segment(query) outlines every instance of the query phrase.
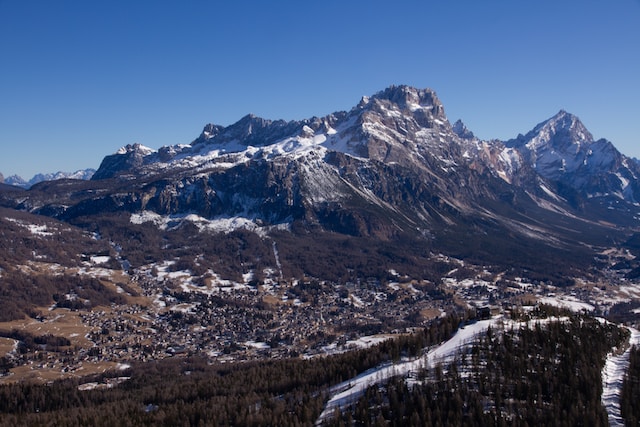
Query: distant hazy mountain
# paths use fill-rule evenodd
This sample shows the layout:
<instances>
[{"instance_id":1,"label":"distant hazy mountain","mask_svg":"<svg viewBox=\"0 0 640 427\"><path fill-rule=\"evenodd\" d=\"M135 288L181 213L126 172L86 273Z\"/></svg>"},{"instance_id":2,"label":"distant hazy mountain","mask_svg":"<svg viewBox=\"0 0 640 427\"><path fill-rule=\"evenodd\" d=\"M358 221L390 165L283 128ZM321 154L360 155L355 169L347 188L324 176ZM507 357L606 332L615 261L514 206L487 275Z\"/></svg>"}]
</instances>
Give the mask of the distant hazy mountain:
<instances>
[{"instance_id":1,"label":"distant hazy mountain","mask_svg":"<svg viewBox=\"0 0 640 427\"><path fill-rule=\"evenodd\" d=\"M64 172L48 173L44 174L40 173L35 175L28 181L17 175L8 176L4 181L4 183L25 188L29 188L34 185L40 182L62 179L70 179L89 180L95 172L95 169L84 169L73 172Z\"/></svg>"}]
</instances>

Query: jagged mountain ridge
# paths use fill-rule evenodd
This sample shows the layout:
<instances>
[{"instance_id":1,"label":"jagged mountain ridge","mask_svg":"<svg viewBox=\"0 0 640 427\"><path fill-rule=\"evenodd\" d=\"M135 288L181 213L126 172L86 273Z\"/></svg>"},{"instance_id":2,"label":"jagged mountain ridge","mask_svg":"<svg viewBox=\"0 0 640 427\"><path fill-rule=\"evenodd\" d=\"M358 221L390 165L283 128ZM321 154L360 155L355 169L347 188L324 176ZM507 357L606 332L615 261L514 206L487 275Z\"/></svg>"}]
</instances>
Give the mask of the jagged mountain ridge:
<instances>
[{"instance_id":1,"label":"jagged mountain ridge","mask_svg":"<svg viewBox=\"0 0 640 427\"><path fill-rule=\"evenodd\" d=\"M474 204L482 199L496 199L495 187L503 186L507 172L513 169L510 157L485 155L486 148L477 141L460 138L454 133L434 92L401 86L391 87L369 98L365 97L349 112L339 112L326 117L292 122L270 121L249 115L227 129L208 124L201 136L189 145L165 147L157 151L138 145L128 146L104 160L93 181L114 177L136 177L146 182L169 176L176 184L168 184L166 179L145 189L146 194L135 199L145 201L130 207L133 211L149 209L161 215L193 213L209 218L223 215L240 216L270 224L302 219L310 223L326 224L325 218L330 216L334 228L344 231L344 222L359 223L351 233L367 234L378 216L396 217L395 229L405 230L433 223L454 223L450 216L478 211ZM347 201L364 200L359 205L378 213L353 220L354 210L342 205ZM387 229L387 237L394 233Z\"/></svg>"},{"instance_id":2,"label":"jagged mountain ridge","mask_svg":"<svg viewBox=\"0 0 640 427\"><path fill-rule=\"evenodd\" d=\"M395 161L403 159L396 155L391 143L406 142L410 140L403 135L412 132L412 139L416 139L416 131L437 131L438 126L449 126L441 104L433 92L429 90L419 90L402 86L390 88L370 98L364 97L358 105L349 112L337 112L324 117L292 122L266 120L252 115L247 115L235 124L225 128L210 124L205 127L200 137L190 144L164 147L157 151L137 144L126 146L117 153L105 159L93 179L109 178L124 173L143 175L169 168L188 168L204 165L208 162L229 163L224 161L244 161L248 159L272 158L285 154L299 155L311 148L323 148L330 151L337 151L359 157L382 161ZM387 153L387 147L394 153Z\"/></svg>"},{"instance_id":3,"label":"jagged mountain ridge","mask_svg":"<svg viewBox=\"0 0 640 427\"><path fill-rule=\"evenodd\" d=\"M563 186L577 191L581 197L611 196L634 202L640 198L640 190L637 185L638 163L624 156L606 139L595 141L578 118L564 111L541 123L525 135L505 142L496 140L481 141L459 121L451 126L435 93L427 89L420 90L405 86L392 87L366 98L349 112L336 112L325 117L291 122L266 120L249 114L227 128L211 124L207 125L200 136L190 144L164 147L156 151L137 144L126 146L117 153L104 159L93 179L103 179L123 174L144 175L171 169L190 169L214 163L227 166L252 159L272 159L281 155L299 155L311 149L323 149L386 163L399 163L406 166L423 166L425 158L436 159L446 168L453 164L488 170L510 183L522 181L527 169L531 168L545 179L561 182Z\"/></svg>"}]
</instances>

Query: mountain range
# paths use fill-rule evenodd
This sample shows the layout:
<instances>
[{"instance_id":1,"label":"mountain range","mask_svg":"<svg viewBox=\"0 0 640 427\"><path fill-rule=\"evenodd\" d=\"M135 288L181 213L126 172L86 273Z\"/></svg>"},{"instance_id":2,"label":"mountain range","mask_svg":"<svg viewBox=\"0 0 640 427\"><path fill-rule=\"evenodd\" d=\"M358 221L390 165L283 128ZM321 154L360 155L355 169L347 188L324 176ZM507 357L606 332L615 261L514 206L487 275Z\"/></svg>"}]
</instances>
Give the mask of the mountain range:
<instances>
[{"instance_id":1,"label":"mountain range","mask_svg":"<svg viewBox=\"0 0 640 427\"><path fill-rule=\"evenodd\" d=\"M200 136L190 144L164 147L157 151L137 144L124 147L117 153L105 158L93 179L134 177L146 180L169 173L176 177L189 177L190 181L198 180L205 186L202 173L218 176L249 166L256 170L268 163L272 168L283 167L280 183L270 181L271 191L282 194L286 190L301 203L275 203L279 206L290 206L315 211L339 200L361 198L371 205L392 207L404 190L386 191L378 186L394 185L386 179L367 178L366 174L412 174L420 177L415 185L428 185L429 189L402 195L402 199L414 198L408 209L403 209L409 221L415 224L448 216L429 207L424 198L438 198L438 203L457 211L473 210L472 205L484 198L496 198L496 185L513 194L525 190L537 205L568 202L574 209L593 199L603 203L627 202L633 204L640 200L640 190L637 179L640 170L637 161L624 156L607 140L595 140L578 118L564 111L541 123L528 133L507 141L481 141L459 121L452 126L445 116L443 107L433 91L400 86L389 88L371 97L366 97L350 111L301 121L272 121L249 115L229 127L207 124ZM282 222L291 212L265 215L263 202L267 197L255 197L253 205L231 203L214 183L205 204L188 210L202 211L204 217L215 215L243 215L269 222ZM299 186L283 185L285 179L298 181ZM239 189L231 194L236 198L245 192ZM541 197L545 202L535 201L533 197ZM173 214L185 209L177 208Z\"/></svg>"},{"instance_id":2,"label":"mountain range","mask_svg":"<svg viewBox=\"0 0 640 427\"><path fill-rule=\"evenodd\" d=\"M12 175L5 178L0 173L0 182L9 185L21 187L27 189L40 182L63 179L74 179L87 180L91 178L95 172L95 169L88 168L88 169L79 170L74 172L64 172L60 171L53 173L39 173L35 175L30 179L26 180L20 176L16 175Z\"/></svg>"},{"instance_id":3,"label":"mountain range","mask_svg":"<svg viewBox=\"0 0 640 427\"><path fill-rule=\"evenodd\" d=\"M460 120L451 125L434 91L396 85L363 99L351 110L299 121L268 120L248 114L230 127L208 124L192 143L152 149L138 144L128 145L104 159L89 181L58 180L41 182L16 198L13 191L2 195L3 205L73 223L125 212L135 224L150 223L161 229L175 229L189 223L199 230L228 233L236 228L265 234L287 230L300 237L319 232L329 236L354 236L388 243L412 241L430 250L450 250L459 257L470 253L492 260L497 252L486 247L512 248L497 253L521 254L521 246L540 245L571 253L592 245L604 246L626 240L637 226L640 166L636 160L624 156L607 139L595 140L577 117L563 110L526 133L508 141L478 139Z\"/></svg>"},{"instance_id":4,"label":"mountain range","mask_svg":"<svg viewBox=\"0 0 640 427\"><path fill-rule=\"evenodd\" d=\"M389 88L371 97L365 97L352 111L335 113L325 117L299 121L272 121L249 115L229 127L207 125L198 139L187 145L164 147L157 151L138 145L124 147L116 154L105 159L93 179L102 179L125 173L144 175L170 169L176 170L209 167L214 163L225 163L227 167L250 160L274 160L279 157L295 159L315 150L323 155L333 151L357 158L388 164L399 164L410 167L422 168L432 159L444 165L455 163L456 168L485 168L509 183L527 173L517 173L524 168L532 168L545 179L564 182L586 197L620 195L622 199L634 202L639 195L636 180L637 162L624 156L616 150L612 143L603 139L596 141L577 117L564 111L541 123L528 133L507 141L480 141L459 121L452 126L446 118L443 107L433 91L400 86Z\"/></svg>"}]
</instances>

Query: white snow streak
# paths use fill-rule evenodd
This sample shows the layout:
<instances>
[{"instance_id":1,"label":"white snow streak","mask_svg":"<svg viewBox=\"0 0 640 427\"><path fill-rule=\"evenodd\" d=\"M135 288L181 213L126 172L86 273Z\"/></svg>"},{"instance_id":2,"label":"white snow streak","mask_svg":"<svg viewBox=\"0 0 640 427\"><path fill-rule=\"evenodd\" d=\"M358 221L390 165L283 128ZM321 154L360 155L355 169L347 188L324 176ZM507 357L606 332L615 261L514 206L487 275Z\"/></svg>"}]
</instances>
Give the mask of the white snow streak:
<instances>
[{"instance_id":1,"label":"white snow streak","mask_svg":"<svg viewBox=\"0 0 640 427\"><path fill-rule=\"evenodd\" d=\"M282 223L265 226L261 226L257 224L255 219L241 216L220 216L212 219L208 219L195 214L171 215L162 216L154 212L148 211L142 211L130 215L130 222L137 225L149 222L153 223L157 227L162 230L173 230L188 222L194 225L201 231L207 231L217 233L228 233L239 229L243 229L254 232L262 237L271 230L288 230L289 223Z\"/></svg>"},{"instance_id":2,"label":"white snow streak","mask_svg":"<svg viewBox=\"0 0 640 427\"><path fill-rule=\"evenodd\" d=\"M281 281L283 278L282 267L279 256L279 252L278 252L276 243L277 242L273 241L272 245L275 262L279 272L279 277Z\"/></svg>"},{"instance_id":3,"label":"white snow streak","mask_svg":"<svg viewBox=\"0 0 640 427\"><path fill-rule=\"evenodd\" d=\"M640 331L629 327L631 333L630 342L630 347L621 355L610 354L607 359L602 374L603 391L601 400L607 411L609 420L609 425L613 427L624 426L624 422L621 415L620 401L620 397L624 376L629 366L629 361L631 346L640 344Z\"/></svg>"}]
</instances>

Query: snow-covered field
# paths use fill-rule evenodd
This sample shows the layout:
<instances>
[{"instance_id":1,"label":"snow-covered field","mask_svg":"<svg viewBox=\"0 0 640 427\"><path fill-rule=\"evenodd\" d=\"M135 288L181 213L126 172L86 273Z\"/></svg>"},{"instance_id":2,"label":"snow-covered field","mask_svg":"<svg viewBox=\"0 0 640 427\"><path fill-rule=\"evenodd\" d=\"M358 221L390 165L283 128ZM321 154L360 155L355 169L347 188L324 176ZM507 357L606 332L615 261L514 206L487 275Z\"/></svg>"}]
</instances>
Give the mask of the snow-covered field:
<instances>
[{"instance_id":1,"label":"snow-covered field","mask_svg":"<svg viewBox=\"0 0 640 427\"><path fill-rule=\"evenodd\" d=\"M537 299L540 303L568 309L575 312L579 312L584 311L589 312L593 311L595 307L593 305L583 302L577 298L573 296L569 295L562 295L564 296L550 297L544 297Z\"/></svg>"}]
</instances>

